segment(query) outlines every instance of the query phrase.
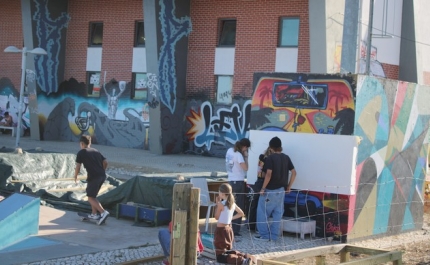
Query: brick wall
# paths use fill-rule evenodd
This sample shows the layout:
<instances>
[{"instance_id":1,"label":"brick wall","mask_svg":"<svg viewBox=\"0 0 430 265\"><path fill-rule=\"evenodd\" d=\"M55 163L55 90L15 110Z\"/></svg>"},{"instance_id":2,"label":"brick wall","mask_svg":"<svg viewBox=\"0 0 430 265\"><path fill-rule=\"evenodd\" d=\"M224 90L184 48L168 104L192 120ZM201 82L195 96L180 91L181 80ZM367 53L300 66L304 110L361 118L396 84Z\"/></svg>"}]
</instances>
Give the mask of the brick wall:
<instances>
[{"instance_id":1,"label":"brick wall","mask_svg":"<svg viewBox=\"0 0 430 265\"><path fill-rule=\"evenodd\" d=\"M67 46L65 62L65 79L67 80L72 77L81 82L86 82L86 68L89 27L89 22L103 22L103 32L102 72L106 71L106 82L113 78L118 81L122 80L127 81L131 81L132 75L132 61L134 41L135 20L143 20L143 0L94 0L90 1L84 0L71 0L69 3L69 14L71 18L68 29L67 38Z\"/></svg>"},{"instance_id":2,"label":"brick wall","mask_svg":"<svg viewBox=\"0 0 430 265\"><path fill-rule=\"evenodd\" d=\"M233 94L248 97L252 95L253 72L273 72L275 68L275 57L278 40L278 30L279 18L283 16L300 16L300 27L298 65L297 72L310 72L309 36L308 1L296 0L278 0L266 1L262 0L246 1L192 0L191 15L193 29L189 37L189 47L187 81L187 93L192 94L202 89L207 90L209 96L213 99L215 92L214 61L215 51L218 39L218 20L222 18L237 18Z\"/></svg>"},{"instance_id":3,"label":"brick wall","mask_svg":"<svg viewBox=\"0 0 430 265\"><path fill-rule=\"evenodd\" d=\"M384 63L381 63L385 74L388 79L398 80L399 76L399 66L397 65L388 64Z\"/></svg>"},{"instance_id":4,"label":"brick wall","mask_svg":"<svg viewBox=\"0 0 430 265\"><path fill-rule=\"evenodd\" d=\"M3 50L9 46L15 46L21 49L23 45L23 35L21 9L21 5L20 1L0 0L1 11L0 20L0 35L1 33L0 42L0 77L8 77L12 82L15 87L19 92L21 80L21 65L22 55L18 53L4 53Z\"/></svg>"}]
</instances>

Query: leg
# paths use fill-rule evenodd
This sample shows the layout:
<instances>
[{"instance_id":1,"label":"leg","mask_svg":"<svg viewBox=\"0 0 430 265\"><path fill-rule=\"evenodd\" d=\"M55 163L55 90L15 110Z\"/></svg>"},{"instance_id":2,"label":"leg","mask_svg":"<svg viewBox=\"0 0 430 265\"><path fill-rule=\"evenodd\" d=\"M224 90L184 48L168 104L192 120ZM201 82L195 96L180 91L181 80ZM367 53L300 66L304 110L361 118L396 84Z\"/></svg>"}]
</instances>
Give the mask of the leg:
<instances>
[{"instance_id":1,"label":"leg","mask_svg":"<svg viewBox=\"0 0 430 265\"><path fill-rule=\"evenodd\" d=\"M280 233L280 229L282 217L284 210L284 201L285 193L284 188L281 188L273 191L271 198L272 196L272 202L271 200L273 212L272 213L272 221L270 225L270 236L271 240L277 240L279 237Z\"/></svg>"},{"instance_id":2,"label":"leg","mask_svg":"<svg viewBox=\"0 0 430 265\"><path fill-rule=\"evenodd\" d=\"M268 218L270 214L270 213L267 212L266 206L268 198L268 196L267 191L264 195L260 195L257 208L257 230L258 230L261 237L261 238L266 239L270 239L270 237L268 227Z\"/></svg>"},{"instance_id":3,"label":"leg","mask_svg":"<svg viewBox=\"0 0 430 265\"><path fill-rule=\"evenodd\" d=\"M163 250L164 255L167 259L170 255L170 243L171 235L168 229L164 228L159 230L158 235L159 241Z\"/></svg>"},{"instance_id":4,"label":"leg","mask_svg":"<svg viewBox=\"0 0 430 265\"><path fill-rule=\"evenodd\" d=\"M229 183L232 187L232 191L235 197L236 201L236 205L243 210L244 210L245 190L245 185L244 181L230 181ZM234 234L237 235L240 231L242 220L243 219L239 218L232 221L232 225Z\"/></svg>"},{"instance_id":5,"label":"leg","mask_svg":"<svg viewBox=\"0 0 430 265\"><path fill-rule=\"evenodd\" d=\"M92 214L103 213L105 210L97 199L97 195L102 185L105 180L105 178L99 178L92 180L88 181L86 191L88 198L88 200L91 206L92 210Z\"/></svg>"},{"instance_id":6,"label":"leg","mask_svg":"<svg viewBox=\"0 0 430 265\"><path fill-rule=\"evenodd\" d=\"M259 193L261 189L263 183L262 178L258 178L256 182L252 187L254 193L250 202L248 216L248 222L250 230L256 230L256 221L258 201L260 196Z\"/></svg>"}]
</instances>

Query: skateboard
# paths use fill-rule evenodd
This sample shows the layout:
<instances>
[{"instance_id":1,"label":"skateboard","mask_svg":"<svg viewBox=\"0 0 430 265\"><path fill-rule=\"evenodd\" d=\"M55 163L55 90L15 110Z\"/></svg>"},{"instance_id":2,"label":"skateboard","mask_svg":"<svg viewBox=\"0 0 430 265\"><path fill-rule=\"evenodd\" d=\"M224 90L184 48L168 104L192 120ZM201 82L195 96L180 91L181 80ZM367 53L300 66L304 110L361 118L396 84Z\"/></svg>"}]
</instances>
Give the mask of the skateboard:
<instances>
[{"instance_id":1,"label":"skateboard","mask_svg":"<svg viewBox=\"0 0 430 265\"><path fill-rule=\"evenodd\" d=\"M105 219L103 223L99 224L98 223L99 220L92 219L88 218L89 213L78 212L78 216L79 216L81 221L92 222L96 223L98 225L106 224L106 220L107 218Z\"/></svg>"}]
</instances>

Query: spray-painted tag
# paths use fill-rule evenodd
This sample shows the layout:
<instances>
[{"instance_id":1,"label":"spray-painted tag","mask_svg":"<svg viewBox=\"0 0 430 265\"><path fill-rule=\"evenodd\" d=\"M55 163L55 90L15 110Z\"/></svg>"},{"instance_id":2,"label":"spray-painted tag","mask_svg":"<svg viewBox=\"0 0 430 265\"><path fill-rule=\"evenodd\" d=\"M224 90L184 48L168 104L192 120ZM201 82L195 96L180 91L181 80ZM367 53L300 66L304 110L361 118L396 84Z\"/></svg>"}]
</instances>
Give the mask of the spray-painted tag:
<instances>
[{"instance_id":1,"label":"spray-painted tag","mask_svg":"<svg viewBox=\"0 0 430 265\"><path fill-rule=\"evenodd\" d=\"M174 226L173 233L173 238L176 239L180 238L180 227L181 229L180 223L178 223Z\"/></svg>"}]
</instances>

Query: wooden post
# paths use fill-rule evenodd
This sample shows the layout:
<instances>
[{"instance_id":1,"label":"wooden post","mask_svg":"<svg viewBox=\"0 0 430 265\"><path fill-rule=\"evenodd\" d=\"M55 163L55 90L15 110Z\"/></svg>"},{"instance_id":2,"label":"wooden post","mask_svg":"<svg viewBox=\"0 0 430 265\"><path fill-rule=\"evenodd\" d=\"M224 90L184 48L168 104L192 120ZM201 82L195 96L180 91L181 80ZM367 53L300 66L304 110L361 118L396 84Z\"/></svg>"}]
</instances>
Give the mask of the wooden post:
<instances>
[{"instance_id":1,"label":"wooden post","mask_svg":"<svg viewBox=\"0 0 430 265\"><path fill-rule=\"evenodd\" d=\"M189 244L187 262L186 264L195 265L197 264L197 253L198 247L197 249L198 240L199 220L200 198L200 189L194 187L191 189L190 208L190 213L188 234L189 236L188 240Z\"/></svg>"},{"instance_id":2,"label":"wooden post","mask_svg":"<svg viewBox=\"0 0 430 265\"><path fill-rule=\"evenodd\" d=\"M325 265L326 263L326 257L324 256L316 256L316 265Z\"/></svg>"},{"instance_id":3,"label":"wooden post","mask_svg":"<svg viewBox=\"0 0 430 265\"><path fill-rule=\"evenodd\" d=\"M173 186L172 207L172 222L173 226L178 223L176 220L176 216L175 211L185 211L186 215L185 220L187 221L189 217L190 208L191 192L191 188L194 186L190 183L178 183ZM181 242L176 240L175 242L172 235L171 239L170 254L170 264L181 265L185 265L187 260L188 251L185 251L185 256L183 260L176 259L175 257L181 254L174 252L181 248L174 245L176 244L184 246L187 250L189 247L189 241L186 239L187 237L184 238L185 240ZM187 224L185 221L185 227ZM176 260L173 262L174 258ZM182 228L179 230L182 231Z\"/></svg>"},{"instance_id":4,"label":"wooden post","mask_svg":"<svg viewBox=\"0 0 430 265\"><path fill-rule=\"evenodd\" d=\"M187 236L187 211L175 211L174 217L175 221L172 224L172 233L171 240L172 244L171 251L171 264L181 264L185 265L186 264L186 244L185 244Z\"/></svg>"},{"instance_id":5,"label":"wooden post","mask_svg":"<svg viewBox=\"0 0 430 265\"><path fill-rule=\"evenodd\" d=\"M340 253L340 261L341 263L350 261L350 252L345 250L342 250Z\"/></svg>"}]
</instances>

